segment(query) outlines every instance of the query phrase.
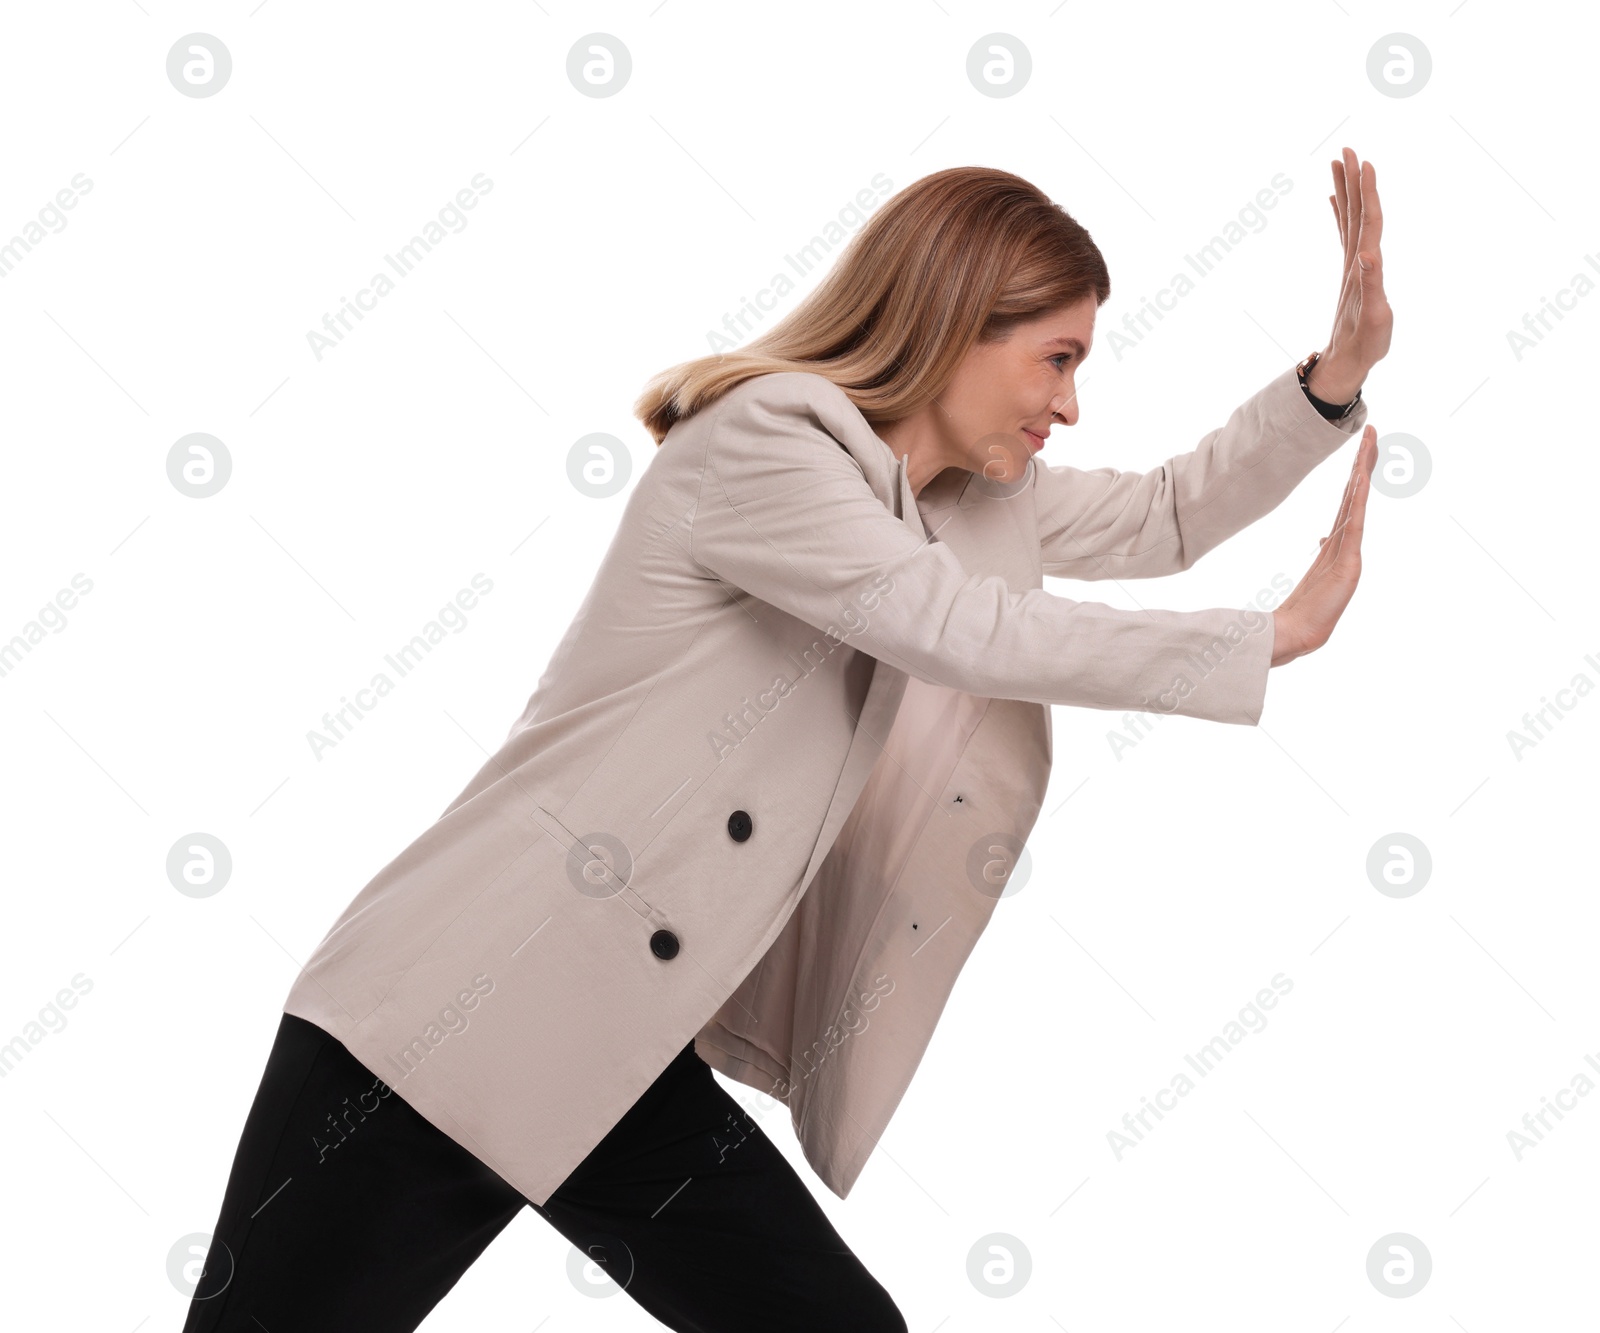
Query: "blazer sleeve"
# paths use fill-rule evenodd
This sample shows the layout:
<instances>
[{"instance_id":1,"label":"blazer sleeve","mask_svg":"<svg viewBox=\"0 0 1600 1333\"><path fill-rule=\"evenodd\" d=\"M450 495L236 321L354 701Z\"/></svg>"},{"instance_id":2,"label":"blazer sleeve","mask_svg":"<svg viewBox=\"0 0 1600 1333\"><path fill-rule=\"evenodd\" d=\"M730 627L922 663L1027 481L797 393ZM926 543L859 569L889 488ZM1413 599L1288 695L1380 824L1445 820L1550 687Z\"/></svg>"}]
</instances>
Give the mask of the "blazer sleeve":
<instances>
[{"instance_id":1,"label":"blazer sleeve","mask_svg":"<svg viewBox=\"0 0 1600 1333\"><path fill-rule=\"evenodd\" d=\"M1044 574L1082 580L1162 576L1185 570L1205 553L1275 508L1313 468L1366 425L1367 409L1364 398L1343 422L1331 422L1316 411L1301 389L1292 366L1234 410L1224 425L1207 433L1194 451L1175 456L1153 471L1082 470L1066 466L1041 466L1036 455L1034 489Z\"/></svg>"},{"instance_id":2,"label":"blazer sleeve","mask_svg":"<svg viewBox=\"0 0 1600 1333\"><path fill-rule=\"evenodd\" d=\"M945 543L920 538L875 495L860 466L791 387L739 393L712 406L689 533L690 555L708 573L914 677L978 695L1101 709L1176 713L1214 721L1254 725L1261 713L1274 636L1272 616L1252 609L1126 610L1059 597L1040 588L1013 592L999 575L969 575Z\"/></svg>"}]
</instances>

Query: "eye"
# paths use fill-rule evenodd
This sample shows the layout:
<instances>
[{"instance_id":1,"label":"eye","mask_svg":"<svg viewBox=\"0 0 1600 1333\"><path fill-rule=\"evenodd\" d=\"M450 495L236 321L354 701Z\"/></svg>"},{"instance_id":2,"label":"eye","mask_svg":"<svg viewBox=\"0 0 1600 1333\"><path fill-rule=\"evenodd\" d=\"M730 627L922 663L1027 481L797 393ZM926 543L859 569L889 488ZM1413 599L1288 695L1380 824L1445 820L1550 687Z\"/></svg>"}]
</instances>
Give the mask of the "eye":
<instances>
[{"instance_id":1,"label":"eye","mask_svg":"<svg viewBox=\"0 0 1600 1333\"><path fill-rule=\"evenodd\" d=\"M1051 357L1050 359L1053 363L1066 360L1071 360L1073 354L1069 353L1062 353ZM1058 365L1057 368L1059 370L1063 368Z\"/></svg>"}]
</instances>

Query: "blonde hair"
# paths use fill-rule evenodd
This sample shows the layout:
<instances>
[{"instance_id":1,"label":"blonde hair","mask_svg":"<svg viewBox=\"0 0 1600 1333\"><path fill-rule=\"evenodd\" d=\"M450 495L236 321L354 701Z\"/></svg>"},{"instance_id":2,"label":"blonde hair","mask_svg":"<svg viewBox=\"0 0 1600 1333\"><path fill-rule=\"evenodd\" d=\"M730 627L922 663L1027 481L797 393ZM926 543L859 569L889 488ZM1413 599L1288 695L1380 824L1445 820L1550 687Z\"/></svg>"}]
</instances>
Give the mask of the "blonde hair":
<instances>
[{"instance_id":1,"label":"blonde hair","mask_svg":"<svg viewBox=\"0 0 1600 1333\"><path fill-rule=\"evenodd\" d=\"M700 357L661 371L649 381L633 409L659 446L674 422L685 419L747 379L767 373L801 371L822 375L843 389L874 427L900 419L930 402L942 390L974 343L1004 340L1016 324L1057 310L1092 294L1100 305L1110 296L1110 277L1103 258L1086 229L1027 180L999 169L969 166L945 169L921 178L889 199L851 240L822 282L776 325L737 351Z\"/></svg>"}]
</instances>

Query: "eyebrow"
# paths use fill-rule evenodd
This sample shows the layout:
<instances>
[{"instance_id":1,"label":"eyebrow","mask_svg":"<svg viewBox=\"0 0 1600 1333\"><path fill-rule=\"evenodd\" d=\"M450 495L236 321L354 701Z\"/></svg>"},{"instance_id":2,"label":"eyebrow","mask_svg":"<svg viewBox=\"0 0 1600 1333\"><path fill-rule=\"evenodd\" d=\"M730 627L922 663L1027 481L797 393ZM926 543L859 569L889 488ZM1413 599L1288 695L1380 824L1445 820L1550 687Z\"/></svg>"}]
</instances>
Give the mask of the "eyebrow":
<instances>
[{"instance_id":1,"label":"eyebrow","mask_svg":"<svg viewBox=\"0 0 1600 1333\"><path fill-rule=\"evenodd\" d=\"M1080 354L1085 353L1085 346L1080 339L1070 336L1060 336L1046 341L1043 345L1047 348L1059 347L1064 348L1069 348Z\"/></svg>"}]
</instances>

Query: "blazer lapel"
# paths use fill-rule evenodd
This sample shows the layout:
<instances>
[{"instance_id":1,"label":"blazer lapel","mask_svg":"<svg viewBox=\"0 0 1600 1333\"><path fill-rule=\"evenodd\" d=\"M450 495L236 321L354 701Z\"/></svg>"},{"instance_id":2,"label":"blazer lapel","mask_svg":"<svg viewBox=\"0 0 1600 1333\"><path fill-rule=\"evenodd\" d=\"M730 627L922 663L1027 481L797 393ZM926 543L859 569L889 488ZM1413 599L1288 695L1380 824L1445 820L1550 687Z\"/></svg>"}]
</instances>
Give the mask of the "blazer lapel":
<instances>
[{"instance_id":1,"label":"blazer lapel","mask_svg":"<svg viewBox=\"0 0 1600 1333\"><path fill-rule=\"evenodd\" d=\"M877 660L857 718L854 735L801 883L808 886L839 833L870 773L894 721L908 678L905 673ZM919 538L927 536L909 481L905 457L895 457L887 444L874 432L852 403L847 414L835 414L819 410L824 425L857 461L872 488L889 509Z\"/></svg>"},{"instance_id":2,"label":"blazer lapel","mask_svg":"<svg viewBox=\"0 0 1600 1333\"><path fill-rule=\"evenodd\" d=\"M895 459L895 474L894 481L897 503L897 514L918 537L926 536L926 532L917 503L910 484L906 456L900 456Z\"/></svg>"}]
</instances>

